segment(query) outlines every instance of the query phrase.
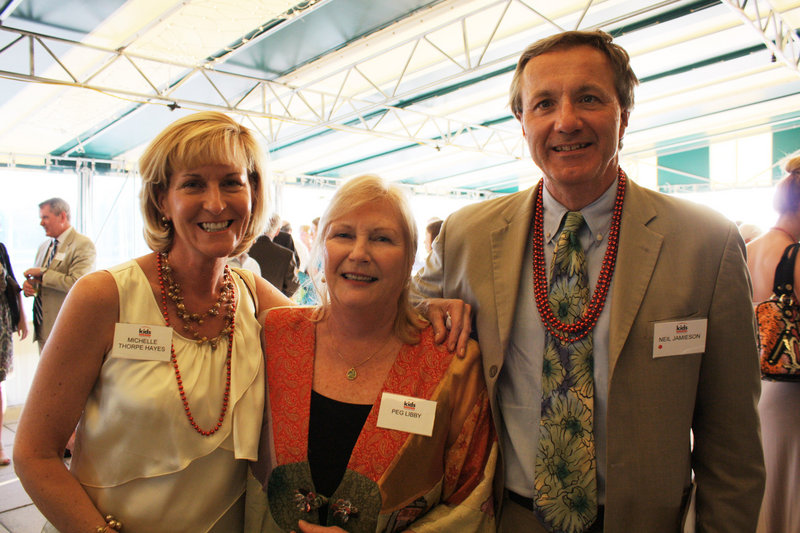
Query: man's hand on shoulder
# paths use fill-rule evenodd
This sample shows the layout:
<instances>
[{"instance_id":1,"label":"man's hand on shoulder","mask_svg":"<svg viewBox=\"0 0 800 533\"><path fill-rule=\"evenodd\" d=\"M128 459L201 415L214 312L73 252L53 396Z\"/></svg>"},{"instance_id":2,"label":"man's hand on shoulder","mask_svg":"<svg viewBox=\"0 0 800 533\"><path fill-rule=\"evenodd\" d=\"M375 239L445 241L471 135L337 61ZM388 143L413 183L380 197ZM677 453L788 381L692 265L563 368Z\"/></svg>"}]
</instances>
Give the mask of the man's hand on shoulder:
<instances>
[{"instance_id":1,"label":"man's hand on shoulder","mask_svg":"<svg viewBox=\"0 0 800 533\"><path fill-rule=\"evenodd\" d=\"M466 348L471 332L471 305L459 299L430 298L422 301L418 306L419 310L431 323L434 329L434 339L437 344L445 343L450 351L455 351L459 357L464 357L466 353Z\"/></svg>"}]
</instances>

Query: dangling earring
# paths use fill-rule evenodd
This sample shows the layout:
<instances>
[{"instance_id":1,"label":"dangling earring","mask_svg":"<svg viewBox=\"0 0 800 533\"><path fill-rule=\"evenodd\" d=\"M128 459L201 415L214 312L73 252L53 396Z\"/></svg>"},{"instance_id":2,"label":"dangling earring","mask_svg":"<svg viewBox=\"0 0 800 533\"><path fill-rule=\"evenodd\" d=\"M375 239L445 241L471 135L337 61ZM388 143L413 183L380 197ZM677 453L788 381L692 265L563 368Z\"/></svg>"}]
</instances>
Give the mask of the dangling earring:
<instances>
[{"instance_id":1,"label":"dangling earring","mask_svg":"<svg viewBox=\"0 0 800 533\"><path fill-rule=\"evenodd\" d=\"M165 228L169 228L171 227L171 223L169 219L168 219L164 216L162 216L161 219L162 224Z\"/></svg>"}]
</instances>

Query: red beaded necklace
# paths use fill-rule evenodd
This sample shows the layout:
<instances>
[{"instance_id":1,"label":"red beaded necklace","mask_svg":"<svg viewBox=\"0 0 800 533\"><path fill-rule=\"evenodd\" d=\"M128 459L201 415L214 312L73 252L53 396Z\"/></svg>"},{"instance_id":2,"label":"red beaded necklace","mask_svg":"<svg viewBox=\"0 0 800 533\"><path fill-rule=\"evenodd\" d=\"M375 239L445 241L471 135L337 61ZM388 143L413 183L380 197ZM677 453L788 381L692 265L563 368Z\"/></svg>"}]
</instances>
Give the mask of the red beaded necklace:
<instances>
[{"instance_id":1,"label":"red beaded necklace","mask_svg":"<svg viewBox=\"0 0 800 533\"><path fill-rule=\"evenodd\" d=\"M235 318L232 318L228 335L228 344L226 362L226 383L223 398L221 411L217 422L212 430L204 430L198 426L193 417L183 385L177 359L174 348L174 342L171 346L171 361L174 369L180 397L184 406L185 413L192 427L203 436L210 436L217 432L222 425L228 408L231 380L231 360L235 322ZM170 328L170 323L167 310L167 292L165 288L162 263L166 257L164 253L160 252L156 255L158 276L162 302L162 312L166 325ZM235 298L230 304L232 308L232 313L235 317L236 305ZM229 270L226 264L225 269L225 277L229 279Z\"/></svg>"},{"instance_id":2,"label":"red beaded necklace","mask_svg":"<svg viewBox=\"0 0 800 533\"><path fill-rule=\"evenodd\" d=\"M534 221L533 248L533 287L535 300L542 322L549 333L564 343L573 343L585 337L594 327L603 309L615 267L618 247L618 238L627 178L622 169L618 167L618 188L612 215L607 247L594 293L580 318L572 324L564 323L556 317L549 303L547 276L545 270L543 215L543 180L537 185Z\"/></svg>"}]
</instances>

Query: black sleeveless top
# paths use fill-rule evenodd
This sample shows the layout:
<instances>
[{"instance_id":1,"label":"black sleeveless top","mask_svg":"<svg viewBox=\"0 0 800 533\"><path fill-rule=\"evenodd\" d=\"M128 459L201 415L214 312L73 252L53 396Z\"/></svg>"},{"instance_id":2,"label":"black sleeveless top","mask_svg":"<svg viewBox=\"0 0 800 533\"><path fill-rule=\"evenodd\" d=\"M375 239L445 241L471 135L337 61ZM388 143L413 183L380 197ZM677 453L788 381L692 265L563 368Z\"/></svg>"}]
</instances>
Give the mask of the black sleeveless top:
<instances>
[{"instance_id":1,"label":"black sleeveless top","mask_svg":"<svg viewBox=\"0 0 800 533\"><path fill-rule=\"evenodd\" d=\"M341 482L354 447L360 433L373 405L353 404L341 402L324 396L312 390L310 412L308 446L308 458L311 475L317 493L330 497ZM319 508L321 525L327 525L327 505Z\"/></svg>"}]
</instances>

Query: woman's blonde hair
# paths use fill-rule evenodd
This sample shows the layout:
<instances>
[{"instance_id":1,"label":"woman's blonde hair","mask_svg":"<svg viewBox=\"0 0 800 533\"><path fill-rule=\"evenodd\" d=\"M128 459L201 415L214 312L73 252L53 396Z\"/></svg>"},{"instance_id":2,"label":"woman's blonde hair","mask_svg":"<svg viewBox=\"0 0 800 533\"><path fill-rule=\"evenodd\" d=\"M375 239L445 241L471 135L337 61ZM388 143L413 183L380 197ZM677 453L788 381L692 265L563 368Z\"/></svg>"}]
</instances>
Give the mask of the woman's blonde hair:
<instances>
[{"instance_id":1,"label":"woman's blonde hair","mask_svg":"<svg viewBox=\"0 0 800 533\"><path fill-rule=\"evenodd\" d=\"M312 264L321 265L327 235L330 229L331 222L350 212L366 205L385 202L391 206L399 221L405 244L405 257L403 268L406 278L403 288L397 302L397 312L394 325L394 333L406 344L416 344L419 340L419 332L428 324L410 304L409 295L411 272L416 254L418 241L418 229L406 197L401 187L389 183L376 175L362 175L348 181L339 187L319 221L318 230L312 249ZM312 279L322 302L314 314L314 320L321 320L329 310L330 298L324 278L324 264L320 271L314 275Z\"/></svg>"},{"instance_id":2,"label":"woman's blonde hair","mask_svg":"<svg viewBox=\"0 0 800 533\"><path fill-rule=\"evenodd\" d=\"M250 217L243 237L231 253L233 257L247 250L255 239L263 232L268 208L268 193L265 154L251 131L223 113L210 111L188 115L170 124L148 146L138 162L143 182L140 198L144 222L144 237L149 247L155 251L167 251L172 247L175 236L173 226L164 223L159 202L162 195L168 190L171 178L175 172L213 164L233 165L246 168L252 199Z\"/></svg>"}]
</instances>

